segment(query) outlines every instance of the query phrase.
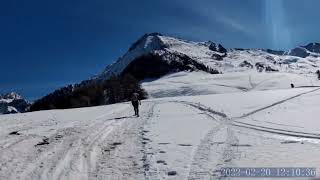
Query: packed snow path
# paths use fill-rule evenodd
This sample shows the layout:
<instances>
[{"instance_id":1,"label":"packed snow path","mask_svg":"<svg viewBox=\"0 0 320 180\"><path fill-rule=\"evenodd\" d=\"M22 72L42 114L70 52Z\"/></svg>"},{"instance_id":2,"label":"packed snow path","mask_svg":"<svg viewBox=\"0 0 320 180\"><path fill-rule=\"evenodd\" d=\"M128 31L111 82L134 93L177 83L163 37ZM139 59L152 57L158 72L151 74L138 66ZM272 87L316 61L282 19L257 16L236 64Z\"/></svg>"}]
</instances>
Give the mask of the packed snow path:
<instances>
[{"instance_id":1,"label":"packed snow path","mask_svg":"<svg viewBox=\"0 0 320 180\"><path fill-rule=\"evenodd\" d=\"M265 97L273 97L258 101L261 105L255 105L256 100L251 101L249 110L247 105L241 109L239 99L247 94L229 94L228 97L235 97L235 102L224 98L223 102L236 103L239 112L232 114L222 111L215 105L220 103L219 98L222 95L210 96L210 102L214 101L213 105L203 100L206 96L171 98L149 100L142 103L140 118L134 117L131 105L127 103L106 106L68 110L60 110L1 116L0 121L0 179L111 179L201 179L221 179L219 171L222 167L286 167L290 166L299 167L315 167L319 169L320 159L315 157L320 157L320 137L319 130L307 130L301 127L304 122L297 124L283 124L272 122L277 120L278 113L286 113L277 109L299 104L301 110L314 108L313 102L319 102L319 90L314 88L283 90L276 92L279 97L274 97L274 91L252 92L250 98L262 92ZM249 119L253 116L263 117L265 111L267 115L274 113L268 124L263 121Z\"/></svg>"}]
</instances>

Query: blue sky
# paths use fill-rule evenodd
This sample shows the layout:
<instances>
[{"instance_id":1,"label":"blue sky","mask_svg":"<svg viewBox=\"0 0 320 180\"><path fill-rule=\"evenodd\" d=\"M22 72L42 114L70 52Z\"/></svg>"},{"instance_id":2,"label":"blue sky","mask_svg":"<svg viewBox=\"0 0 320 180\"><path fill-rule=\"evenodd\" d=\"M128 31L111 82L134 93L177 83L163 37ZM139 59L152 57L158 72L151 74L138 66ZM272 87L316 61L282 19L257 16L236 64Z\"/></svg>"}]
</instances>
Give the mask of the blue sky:
<instances>
[{"instance_id":1,"label":"blue sky","mask_svg":"<svg viewBox=\"0 0 320 180\"><path fill-rule=\"evenodd\" d=\"M227 47L287 49L310 42L320 42L320 15L319 11L320 1L316 0L204 0L197 1L193 0L75 0L10 0L0 2L0 61L1 65L0 78L0 93L11 91L16 91L32 100L40 97L59 87L72 83L76 83L88 78L97 73L101 72L106 65L114 61L125 52L135 40L145 33L158 32L191 40L201 41L210 40L220 43Z\"/></svg>"}]
</instances>

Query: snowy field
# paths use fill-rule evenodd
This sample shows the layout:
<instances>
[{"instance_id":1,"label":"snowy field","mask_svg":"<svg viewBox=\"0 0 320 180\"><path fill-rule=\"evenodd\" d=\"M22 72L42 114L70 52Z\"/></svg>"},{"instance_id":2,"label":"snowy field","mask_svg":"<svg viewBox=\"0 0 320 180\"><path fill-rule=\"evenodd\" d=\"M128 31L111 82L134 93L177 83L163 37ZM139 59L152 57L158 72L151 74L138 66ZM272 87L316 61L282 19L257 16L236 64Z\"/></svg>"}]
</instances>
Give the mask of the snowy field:
<instances>
[{"instance_id":1,"label":"snowy field","mask_svg":"<svg viewBox=\"0 0 320 180\"><path fill-rule=\"evenodd\" d=\"M281 72L273 73L266 73L268 72L259 73L255 70L247 70L244 72L232 72L224 74L216 74L214 75L203 72L180 72L168 75L154 81L150 80L143 81L142 85L147 91L151 97L156 98L162 97L189 96L200 95L217 94L241 92L244 92L260 90L269 90L286 89L291 88L289 84L293 83L296 87L311 86L320 86L320 83L314 74L301 74Z\"/></svg>"},{"instance_id":2,"label":"snowy field","mask_svg":"<svg viewBox=\"0 0 320 180\"><path fill-rule=\"evenodd\" d=\"M65 110L56 110L0 116L0 179L46 179L50 180L61 179L83 180L88 179L114 180L167 179L225 179L220 176L219 170L224 167L316 167L320 178L320 108L320 87L303 87L291 89L290 83L300 86L318 86L316 79L303 75L284 73L260 73L250 72L244 73L238 72L215 76L197 72L189 73L183 72L169 75L156 81L144 82L143 85L153 98L143 101L139 118L134 117L131 104L127 103L96 107Z\"/></svg>"}]
</instances>

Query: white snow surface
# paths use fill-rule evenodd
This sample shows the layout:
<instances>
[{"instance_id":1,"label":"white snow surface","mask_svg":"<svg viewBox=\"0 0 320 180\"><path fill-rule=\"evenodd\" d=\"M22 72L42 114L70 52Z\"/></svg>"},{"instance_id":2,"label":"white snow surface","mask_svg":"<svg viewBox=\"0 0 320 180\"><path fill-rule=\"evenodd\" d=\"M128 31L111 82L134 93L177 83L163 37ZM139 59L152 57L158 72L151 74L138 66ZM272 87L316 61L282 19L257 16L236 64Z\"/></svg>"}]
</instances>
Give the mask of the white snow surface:
<instances>
[{"instance_id":1,"label":"white snow surface","mask_svg":"<svg viewBox=\"0 0 320 180\"><path fill-rule=\"evenodd\" d=\"M223 74L216 74L214 75L199 71L200 72L180 72L167 75L159 79L153 79L142 81L142 87L148 91L150 97L155 98L163 97L186 96L200 95L217 94L241 92L244 92L260 90L267 90L286 89L291 88L289 84L293 83L296 87L315 86L320 86L320 82L315 75L280 72L271 73L267 72L258 73L254 70L250 70L243 72L231 72Z\"/></svg>"},{"instance_id":2,"label":"white snow surface","mask_svg":"<svg viewBox=\"0 0 320 180\"><path fill-rule=\"evenodd\" d=\"M55 110L0 116L0 179L42 179L46 180L65 179L75 180L82 179L127 179L131 180L144 179L221 179L219 170L224 167L313 167L317 168L319 179L320 165L320 122L318 118L320 114L320 87L304 87L318 84L317 80L308 75L279 72L280 73L262 73L248 72L236 72L217 75L211 75L201 72L182 72L169 75L157 80L141 83L155 97L162 97L142 101L140 117L134 117L130 102L104 106L63 110ZM289 88L291 82L302 88Z\"/></svg>"}]
</instances>

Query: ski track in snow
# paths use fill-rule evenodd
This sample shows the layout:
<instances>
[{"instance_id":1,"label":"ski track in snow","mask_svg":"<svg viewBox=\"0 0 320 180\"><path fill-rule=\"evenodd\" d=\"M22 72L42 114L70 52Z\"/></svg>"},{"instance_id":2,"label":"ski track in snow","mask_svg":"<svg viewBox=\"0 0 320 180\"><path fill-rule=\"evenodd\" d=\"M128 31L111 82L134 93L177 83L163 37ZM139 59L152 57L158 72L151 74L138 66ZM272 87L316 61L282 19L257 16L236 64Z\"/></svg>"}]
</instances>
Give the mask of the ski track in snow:
<instances>
[{"instance_id":1,"label":"ski track in snow","mask_svg":"<svg viewBox=\"0 0 320 180\"><path fill-rule=\"evenodd\" d=\"M318 88L306 92L300 93L291 97L276 102L266 106L245 114L239 117L234 117L230 118L225 114L224 113L212 110L210 107L205 106L202 104L193 103L184 101L175 101L177 102L184 103L196 108L197 108L205 112L210 114L217 115L223 118L228 118L231 122L232 120L232 125L235 126L249 129L253 130L260 131L282 135L296 137L314 139L320 139L320 134L310 133L297 131L293 131L282 129L256 125L239 121L241 119L252 115L261 111L263 111L270 108L294 99L303 95L309 94L317 91L320 90L320 88ZM215 119L212 115L211 118Z\"/></svg>"},{"instance_id":2,"label":"ski track in snow","mask_svg":"<svg viewBox=\"0 0 320 180\"><path fill-rule=\"evenodd\" d=\"M142 112L142 116L139 118L134 118L126 121L118 128L113 131L108 137L105 141L102 148L102 153L99 158L101 162L96 169L95 176L98 179L142 179L146 176L145 171L146 164L144 144L142 142L143 129L144 125L148 119L152 116L153 108L154 104L152 104L147 110Z\"/></svg>"},{"instance_id":3,"label":"ski track in snow","mask_svg":"<svg viewBox=\"0 0 320 180\"><path fill-rule=\"evenodd\" d=\"M264 126L260 126L239 121L238 120L249 116L259 112L270 108L275 106L286 102L290 100L292 100L303 95L309 94L317 91L320 90L320 88L318 88L306 92L300 93L291 97L276 102L266 106L245 114L239 117L233 117L229 118L226 114L214 110L209 107L203 105L203 104L184 101L173 101L176 102L183 103L199 109L200 110L204 111L207 115L212 114L211 118L215 119L216 120L217 119L212 116L216 115L219 116L223 118L228 118L231 122L232 120L232 125L235 126L252 129L255 130L278 134L291 136L298 137L310 138L315 139L320 139L320 134L311 133L296 131L285 130L276 128L272 128Z\"/></svg>"},{"instance_id":4,"label":"ski track in snow","mask_svg":"<svg viewBox=\"0 0 320 180\"><path fill-rule=\"evenodd\" d=\"M197 148L193 158L192 165L191 163L189 174L187 180L206 179L222 179L225 177L220 177L220 169L223 167L232 167L232 160L236 158L239 154L238 149L234 145L238 144L239 141L233 131L232 124L230 120L223 113L214 111L209 108L207 108L200 104L195 104L181 101L176 103L181 103L186 104L201 111L214 121L219 123L211 129L201 141ZM209 158L211 157L215 157L215 159Z\"/></svg>"},{"instance_id":5,"label":"ski track in snow","mask_svg":"<svg viewBox=\"0 0 320 180\"><path fill-rule=\"evenodd\" d=\"M69 134L69 136L62 142L63 144L61 148L57 147L52 147L48 146L43 148L38 148L39 152L45 152L39 154L37 159L31 163L34 165L27 165L28 168L23 173L20 177L30 177L30 179L69 179L67 178L76 179L88 179L90 175L91 168L94 168L95 159L96 147L100 140L107 136L111 129L109 126L111 126L116 122L107 122L105 123L101 123L95 124L95 127L89 127L96 131L95 132L89 131L89 132L79 136L81 130L71 129L62 130L58 135L64 135ZM52 157L53 161L45 164L42 162L48 162L47 159ZM57 150L59 151L52 152L52 150ZM81 129L85 132L87 130ZM34 167L31 170L30 167Z\"/></svg>"},{"instance_id":6,"label":"ski track in snow","mask_svg":"<svg viewBox=\"0 0 320 180\"><path fill-rule=\"evenodd\" d=\"M254 90L256 87L265 82L274 79L272 78L266 79L256 83L253 83L252 80L251 75L249 75L249 86L251 87L239 86L232 85L218 84L211 84L214 85L225 87L234 88L244 92L246 92Z\"/></svg>"},{"instance_id":7,"label":"ski track in snow","mask_svg":"<svg viewBox=\"0 0 320 180\"><path fill-rule=\"evenodd\" d=\"M235 119L239 119L247 117L256 113L267 109L272 107L286 102L290 100L294 99L303 95L304 95L320 90L320 88L315 88L317 89L314 89L310 91L304 92L291 97L285 99L274 103L270 105L264 107L242 115L243 116L238 117L234 117Z\"/></svg>"},{"instance_id":8,"label":"ski track in snow","mask_svg":"<svg viewBox=\"0 0 320 180\"><path fill-rule=\"evenodd\" d=\"M300 135L303 134L309 134L309 133L298 132L294 131L289 131L280 129L276 129L260 126L260 128L253 128L254 125L246 124L251 126L243 126L236 124L234 124L235 120L229 118L223 113L214 111L207 107L201 104L199 104L181 101L175 101L178 103L183 103L189 105L202 111L211 118L215 121L220 120L219 124L211 129L201 141L201 144L198 146L191 165L188 180L203 179L224 179L227 177L220 177L220 169L224 167L234 167L234 164L232 163L233 159L240 158L242 153L238 148L238 146L249 147L253 145L246 144L240 145L237 137L234 132L236 127L237 133L241 133L245 131L247 135L254 134L258 132L274 133L279 135L288 136L292 136L302 138L320 139L320 136L316 136ZM306 92L287 99L288 100L319 90L319 89ZM214 162L214 159L210 159L211 156L220 157L218 161ZM263 135L259 135L260 138L270 139L270 137ZM221 142L219 137L224 137ZM250 128L251 133L246 131ZM267 129L277 130L279 131L272 131ZM283 100L278 102L283 103ZM284 133L286 132L293 132L291 133ZM319 135L317 134L310 134L312 135ZM242 122L235 122L240 123Z\"/></svg>"},{"instance_id":9,"label":"ski track in snow","mask_svg":"<svg viewBox=\"0 0 320 180\"><path fill-rule=\"evenodd\" d=\"M48 137L44 137L32 135L22 136L16 136L20 139L9 145L5 146L2 145L0 156L1 164L3 168L0 169L0 179L5 172L6 178L13 179L94 179L91 172L95 169L97 159L98 149L102 142L114 128L122 123L121 120L110 120L106 121L102 119L96 118L93 123L85 125L85 127L72 127L60 129L55 133ZM47 145L36 146L36 144L45 140L49 141ZM30 146L29 143L34 144L34 148L29 147L25 153L24 145ZM15 156L22 156L22 160L16 161ZM14 148L19 150L12 152L10 148Z\"/></svg>"},{"instance_id":10,"label":"ski track in snow","mask_svg":"<svg viewBox=\"0 0 320 180\"><path fill-rule=\"evenodd\" d=\"M320 90L318 88L289 97L245 114L241 117L231 118L222 112L216 111L202 104L185 101L156 100L142 103L141 118L134 118L128 114L132 112L131 107L127 107L117 113L100 115L90 122L75 125L58 129L49 136L44 136L32 134L15 136L8 136L0 141L0 179L80 179L111 179L148 179L152 180L161 179L186 179L190 180L203 179L225 179L219 175L222 167L231 167L236 166L239 159L244 158L246 152L242 149L259 146L255 144L241 144L239 137L258 137L269 142L269 133L279 135L280 139L271 141L279 142L286 137L296 137L308 139L320 139L320 135L312 133L293 131L256 125L239 121L241 119L296 98ZM166 138L166 133L155 131L158 126L163 126L161 120L179 115L179 113L192 113L189 115L198 116L199 122L207 119L211 121L210 125L203 135L195 131L188 131L189 134L199 137L198 142L194 141L193 144L184 143L185 139L177 139L171 142L165 142L161 140ZM55 126L58 122L54 114L50 122L43 122L40 126ZM168 173L177 169L176 175L169 176ZM25 127L20 131L33 129L31 125ZM181 157L175 156L176 151L183 152ZM48 142L48 144L36 145L40 142ZM184 167L176 166L185 163ZM173 113L168 117L165 113ZM174 108L179 109L176 113ZM22 156L18 160L17 156ZM181 131L182 135L186 132ZM162 112L158 112L161 108Z\"/></svg>"}]
</instances>

